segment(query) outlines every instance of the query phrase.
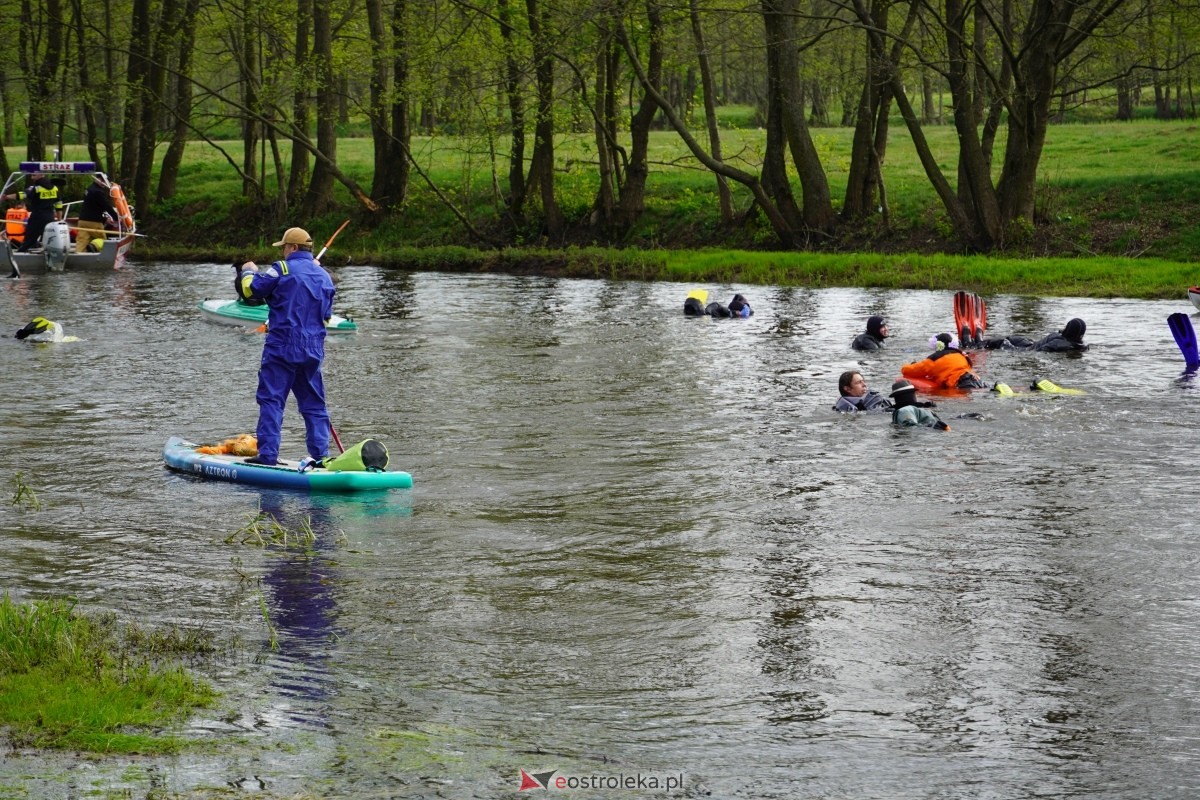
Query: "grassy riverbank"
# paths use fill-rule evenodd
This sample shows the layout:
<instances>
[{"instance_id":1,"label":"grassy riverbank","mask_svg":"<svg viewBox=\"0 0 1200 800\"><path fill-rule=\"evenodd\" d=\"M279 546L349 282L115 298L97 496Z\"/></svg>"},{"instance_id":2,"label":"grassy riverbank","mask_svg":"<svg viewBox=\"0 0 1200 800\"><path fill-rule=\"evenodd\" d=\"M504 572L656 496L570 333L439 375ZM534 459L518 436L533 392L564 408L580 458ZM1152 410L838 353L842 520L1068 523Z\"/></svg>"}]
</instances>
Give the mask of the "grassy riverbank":
<instances>
[{"instance_id":1,"label":"grassy riverbank","mask_svg":"<svg viewBox=\"0 0 1200 800\"><path fill-rule=\"evenodd\" d=\"M908 254L844 254L715 250L661 250L585 248L484 250L460 247L398 248L388 250L360 249L354 256L340 255L324 259L331 270L351 262L401 270L530 275L619 280L671 281L684 284L741 283L757 285L953 290L963 289L975 292L1106 298L1169 299L1183 297L1187 287L1200 282L1200 265L1162 259L1138 258L1025 258ZM184 247L142 249L140 257L224 262L240 253L232 248L194 250ZM269 249L257 250L263 260L275 257Z\"/></svg>"},{"instance_id":2,"label":"grassy riverbank","mask_svg":"<svg viewBox=\"0 0 1200 800\"><path fill-rule=\"evenodd\" d=\"M205 643L177 633L151 633L131 625L119 631L112 617L77 614L72 603L59 599L26 604L13 603L6 593L0 601L0 720L11 746L78 750L103 753L161 754L180 750L181 739L163 731L193 709L213 702L212 690L175 665L156 663L161 659L202 648Z\"/></svg>"},{"instance_id":3,"label":"grassy riverbank","mask_svg":"<svg viewBox=\"0 0 1200 800\"><path fill-rule=\"evenodd\" d=\"M604 246L588 223L595 187L586 136L564 136L559 143L558 197L567 218L568 234L560 242L547 242L536 228L507 228L490 164L477 141L455 137L427 137L414 142L414 154L437 192L415 175L406 207L382 222L362 214L339 186L336 208L316 218L286 222L306 226L321 244L347 216L353 221L325 258L326 264L367 263L398 268L714 282L938 288L1095 296L1174 297L1198 279L1191 267L1200 257L1200 144L1195 126L1185 122L1132 122L1052 126L1041 165L1037 225L1013 232L1006 250L986 258L954 256L944 216L902 126L893 124L884 172L890 211L831 242L813 244L805 251L776 252L774 238L742 189L734 189L738 220L724 225L718 217L711 174L699 168L672 132L653 134L646 212L619 247ZM187 154L176 198L150 207L136 257L225 261L241 255L267 259L282 226L266 209L241 199L241 183L222 155L206 144L193 144ZM835 198L845 185L851 130L838 128L813 131ZM764 141L761 130L742 127L723 131L724 143L738 165L756 171ZM353 137L339 142L339 165L349 176L369 187L372 162L370 141ZM926 130L944 171L955 159L954 128L943 126ZM449 207L451 202L489 242L472 235ZM239 143L218 143L234 154Z\"/></svg>"}]
</instances>

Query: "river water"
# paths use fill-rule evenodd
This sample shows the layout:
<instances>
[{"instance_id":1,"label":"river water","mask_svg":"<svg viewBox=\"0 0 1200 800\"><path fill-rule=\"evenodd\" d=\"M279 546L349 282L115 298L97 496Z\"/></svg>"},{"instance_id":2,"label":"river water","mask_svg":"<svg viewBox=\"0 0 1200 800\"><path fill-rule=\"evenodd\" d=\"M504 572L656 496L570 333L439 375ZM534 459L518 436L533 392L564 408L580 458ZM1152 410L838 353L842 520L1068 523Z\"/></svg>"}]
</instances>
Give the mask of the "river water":
<instances>
[{"instance_id":1,"label":"river water","mask_svg":"<svg viewBox=\"0 0 1200 800\"><path fill-rule=\"evenodd\" d=\"M200 299L232 295L228 266L155 263L112 273L29 276L0 288L0 321L13 332L36 314L58 320L79 342L42 346L1 338L4 503L0 505L0 585L16 600L68 596L129 621L210 632L220 651L193 666L222 693L218 707L197 713L179 732L208 744L172 758L99 758L7 750L0 759L0 793L19 797L192 796L487 798L518 795L522 771L580 787L570 797L651 795L651 781L682 780L669 796L731 798L1185 798L1200 792L1200 650L1195 438L1200 402L1164 320L1187 301L988 297L991 331L1040 336L1077 316L1086 319L1091 350L1081 357L992 351L978 367L984 378L1019 387L1040 376L1087 395L976 395L939 401L953 430L893 429L887 417L832 414L839 372L856 366L885 394L901 363L923 357L930 335L951 324L951 293L710 285L715 300L743 292L757 311L748 321L683 318L684 285L338 269L338 310L361 323L360 335L329 339L326 378L331 414L343 443L377 436L416 481L413 491L366 497L321 497L202 482L164 470L160 450L170 434L207 442L254 430L259 337L202 320ZM312 548L261 546L234 535L260 511L317 537ZM848 343L872 313L886 314L893 338L882 354L855 354ZM286 418L284 456L302 454L303 427L292 405ZM10 503L20 483L35 491L40 507Z\"/></svg>"}]
</instances>

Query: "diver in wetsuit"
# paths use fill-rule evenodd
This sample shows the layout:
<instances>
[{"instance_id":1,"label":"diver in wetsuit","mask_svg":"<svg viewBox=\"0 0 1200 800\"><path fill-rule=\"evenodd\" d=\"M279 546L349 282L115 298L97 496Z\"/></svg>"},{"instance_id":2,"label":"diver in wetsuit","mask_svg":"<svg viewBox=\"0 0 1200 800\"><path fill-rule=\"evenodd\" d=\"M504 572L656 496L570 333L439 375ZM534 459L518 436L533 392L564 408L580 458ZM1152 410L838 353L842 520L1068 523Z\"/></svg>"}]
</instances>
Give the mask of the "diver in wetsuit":
<instances>
[{"instance_id":1,"label":"diver in wetsuit","mask_svg":"<svg viewBox=\"0 0 1200 800\"><path fill-rule=\"evenodd\" d=\"M950 430L949 426L939 416L923 407L930 404L921 404L916 401L916 389L909 381L901 379L895 382L892 387L891 397L895 406L892 417L892 424L908 427L913 426L932 427L941 430Z\"/></svg>"},{"instance_id":2,"label":"diver in wetsuit","mask_svg":"<svg viewBox=\"0 0 1200 800\"><path fill-rule=\"evenodd\" d=\"M59 323L51 321L39 316L15 333L15 338L32 342L60 342L65 340L63 328Z\"/></svg>"},{"instance_id":3,"label":"diver in wetsuit","mask_svg":"<svg viewBox=\"0 0 1200 800\"><path fill-rule=\"evenodd\" d=\"M882 349L888 336L888 326L884 317L879 315L871 315L867 320L865 332L858 334L851 343L852 349L863 351L870 351Z\"/></svg>"},{"instance_id":4,"label":"diver in wetsuit","mask_svg":"<svg viewBox=\"0 0 1200 800\"><path fill-rule=\"evenodd\" d=\"M869 390L866 381L858 370L850 370L842 373L839 379L839 391L840 397L833 407L834 411L843 413L866 412L881 412L892 411L893 403L878 392Z\"/></svg>"},{"instance_id":5,"label":"diver in wetsuit","mask_svg":"<svg viewBox=\"0 0 1200 800\"><path fill-rule=\"evenodd\" d=\"M986 339L981 345L986 349L1010 349L1060 353L1069 352L1082 352L1088 350L1088 345L1082 340L1086 330L1086 324L1081 318L1072 318L1061 331L1051 333L1037 341L1020 336L997 337Z\"/></svg>"}]
</instances>

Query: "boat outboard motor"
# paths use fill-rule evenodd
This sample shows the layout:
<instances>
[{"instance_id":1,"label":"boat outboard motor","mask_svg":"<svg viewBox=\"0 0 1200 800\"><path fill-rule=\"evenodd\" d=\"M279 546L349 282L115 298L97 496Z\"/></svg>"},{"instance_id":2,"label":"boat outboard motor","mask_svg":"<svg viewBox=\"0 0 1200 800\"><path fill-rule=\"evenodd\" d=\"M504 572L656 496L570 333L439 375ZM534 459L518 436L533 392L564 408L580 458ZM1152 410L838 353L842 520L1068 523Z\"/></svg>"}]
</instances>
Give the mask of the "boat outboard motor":
<instances>
[{"instance_id":1,"label":"boat outboard motor","mask_svg":"<svg viewBox=\"0 0 1200 800\"><path fill-rule=\"evenodd\" d=\"M70 246L69 229L66 222L60 221L55 221L47 224L42 236L42 241L47 268L53 271L63 271Z\"/></svg>"}]
</instances>

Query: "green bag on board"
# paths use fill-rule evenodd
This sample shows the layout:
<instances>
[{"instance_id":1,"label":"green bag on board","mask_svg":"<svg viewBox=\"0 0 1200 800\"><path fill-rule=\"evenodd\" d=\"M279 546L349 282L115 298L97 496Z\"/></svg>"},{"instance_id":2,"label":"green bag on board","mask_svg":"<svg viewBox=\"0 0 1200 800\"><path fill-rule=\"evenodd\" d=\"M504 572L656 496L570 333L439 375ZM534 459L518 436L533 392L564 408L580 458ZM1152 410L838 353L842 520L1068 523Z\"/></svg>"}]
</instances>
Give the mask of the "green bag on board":
<instances>
[{"instance_id":1,"label":"green bag on board","mask_svg":"<svg viewBox=\"0 0 1200 800\"><path fill-rule=\"evenodd\" d=\"M352 446L338 456L325 459L321 465L326 469L332 471L358 471L379 472L384 470L389 460L387 449L382 443L374 439L366 439Z\"/></svg>"}]
</instances>

